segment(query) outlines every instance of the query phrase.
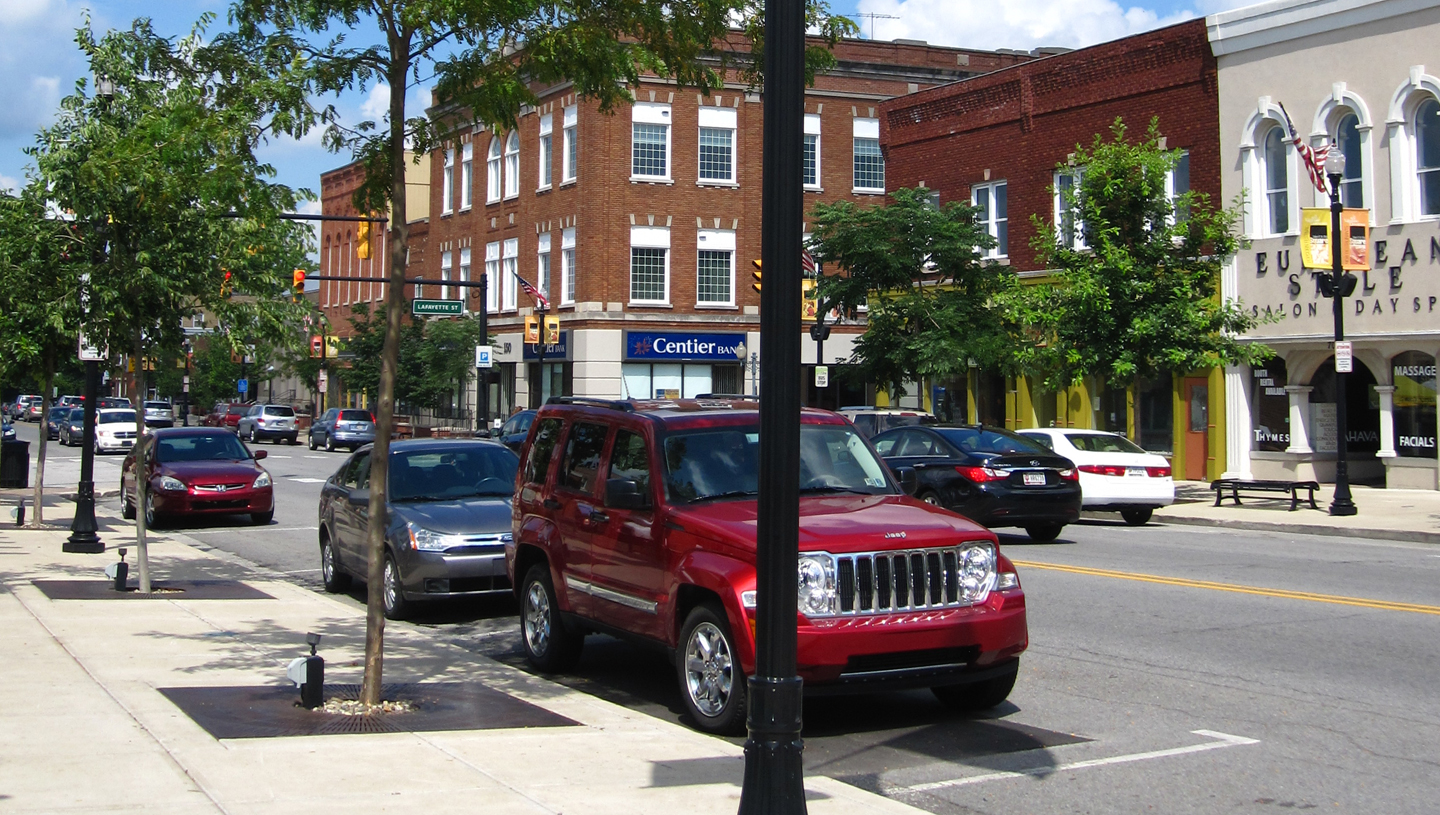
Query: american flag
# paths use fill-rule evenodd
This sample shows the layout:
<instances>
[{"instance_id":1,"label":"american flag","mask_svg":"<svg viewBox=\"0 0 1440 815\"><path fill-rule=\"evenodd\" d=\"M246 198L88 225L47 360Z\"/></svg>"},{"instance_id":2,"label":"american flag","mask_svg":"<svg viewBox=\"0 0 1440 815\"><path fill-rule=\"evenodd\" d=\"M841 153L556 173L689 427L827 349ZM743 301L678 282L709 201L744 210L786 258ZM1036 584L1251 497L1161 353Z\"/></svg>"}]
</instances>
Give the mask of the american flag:
<instances>
[{"instance_id":1,"label":"american flag","mask_svg":"<svg viewBox=\"0 0 1440 815\"><path fill-rule=\"evenodd\" d=\"M802 268L805 274L813 276L816 272L816 265L813 257L808 251L802 250Z\"/></svg>"},{"instance_id":2,"label":"american flag","mask_svg":"<svg viewBox=\"0 0 1440 815\"><path fill-rule=\"evenodd\" d=\"M1286 124L1292 143L1302 159L1313 183L1321 193L1328 193L1323 167L1331 148L1331 144L1323 144L1318 148L1313 148L1304 142L1297 132L1287 112L1281 103L1280 107L1286 119Z\"/></svg>"},{"instance_id":3,"label":"american flag","mask_svg":"<svg viewBox=\"0 0 1440 815\"><path fill-rule=\"evenodd\" d=\"M538 289L517 273L516 277L522 290L528 295L535 299L538 308L543 311L548 310L549 306L548 300Z\"/></svg>"}]
</instances>

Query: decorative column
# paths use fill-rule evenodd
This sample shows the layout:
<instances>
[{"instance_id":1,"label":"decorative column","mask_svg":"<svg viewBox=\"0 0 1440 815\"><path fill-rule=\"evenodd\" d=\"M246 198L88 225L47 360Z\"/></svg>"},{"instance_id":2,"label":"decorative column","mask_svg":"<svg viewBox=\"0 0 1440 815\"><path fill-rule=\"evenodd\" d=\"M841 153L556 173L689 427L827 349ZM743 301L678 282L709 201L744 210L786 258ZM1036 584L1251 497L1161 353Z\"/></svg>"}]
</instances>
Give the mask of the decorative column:
<instances>
[{"instance_id":1,"label":"decorative column","mask_svg":"<svg viewBox=\"0 0 1440 815\"><path fill-rule=\"evenodd\" d=\"M1304 385L1287 385L1285 389L1289 397L1290 421L1289 426L1290 444L1284 452L1292 454L1309 454L1313 452L1309 442L1310 415L1309 406L1310 393L1314 388Z\"/></svg>"},{"instance_id":2,"label":"decorative column","mask_svg":"<svg viewBox=\"0 0 1440 815\"><path fill-rule=\"evenodd\" d=\"M1379 397L1380 409L1379 424L1380 446L1376 454L1377 458L1388 458L1397 456L1394 433L1393 396L1396 388L1392 385L1376 385L1375 390Z\"/></svg>"},{"instance_id":3,"label":"decorative column","mask_svg":"<svg viewBox=\"0 0 1440 815\"><path fill-rule=\"evenodd\" d=\"M1253 479L1250 458L1253 422L1251 410L1249 366L1227 366L1225 370L1226 449L1229 468L1222 474L1223 478Z\"/></svg>"}]
</instances>

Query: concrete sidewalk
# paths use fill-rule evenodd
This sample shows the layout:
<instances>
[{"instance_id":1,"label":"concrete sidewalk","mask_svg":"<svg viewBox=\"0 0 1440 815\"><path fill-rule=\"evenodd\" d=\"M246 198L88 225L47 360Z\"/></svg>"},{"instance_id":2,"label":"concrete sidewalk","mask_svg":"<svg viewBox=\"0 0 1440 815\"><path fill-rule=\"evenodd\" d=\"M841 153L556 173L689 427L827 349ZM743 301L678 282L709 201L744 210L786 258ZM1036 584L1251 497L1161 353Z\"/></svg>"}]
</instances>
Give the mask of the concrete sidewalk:
<instances>
[{"instance_id":1,"label":"concrete sidewalk","mask_svg":"<svg viewBox=\"0 0 1440 815\"><path fill-rule=\"evenodd\" d=\"M403 623L386 626L386 682L477 682L574 721L575 726L412 733L372 733L216 740L161 694L158 688L285 685L284 666L303 652L306 631L322 633L328 685L361 681L365 620L358 610L172 534L154 538L149 555L157 580L241 579L274 599L50 600L31 581L51 579L103 579L102 570L127 535L117 523L105 555L63 555L64 531L0 529L0 645L10 697L0 711L0 812L274 813L469 812L505 813L726 814L737 812L743 768L742 751L732 745L560 686L433 639ZM918 810L816 774L806 779L810 813L914 813ZM69 522L56 511L50 521Z\"/></svg>"},{"instance_id":2,"label":"concrete sidewalk","mask_svg":"<svg viewBox=\"0 0 1440 815\"><path fill-rule=\"evenodd\" d=\"M1352 487L1352 498L1358 510L1355 516L1337 517L1329 515L1328 508L1333 496L1333 484L1322 484L1316 495L1317 509L1311 509L1303 499L1299 509L1291 512L1289 495L1266 498L1241 497L1242 505L1237 506L1228 497L1219 508L1214 505L1215 493L1200 482L1176 482L1177 504L1155 511L1154 522L1200 525L1252 530L1433 543L1440 543L1440 491L1418 490L1397 490L1367 487ZM1086 517L1115 518L1114 513L1097 513Z\"/></svg>"}]
</instances>

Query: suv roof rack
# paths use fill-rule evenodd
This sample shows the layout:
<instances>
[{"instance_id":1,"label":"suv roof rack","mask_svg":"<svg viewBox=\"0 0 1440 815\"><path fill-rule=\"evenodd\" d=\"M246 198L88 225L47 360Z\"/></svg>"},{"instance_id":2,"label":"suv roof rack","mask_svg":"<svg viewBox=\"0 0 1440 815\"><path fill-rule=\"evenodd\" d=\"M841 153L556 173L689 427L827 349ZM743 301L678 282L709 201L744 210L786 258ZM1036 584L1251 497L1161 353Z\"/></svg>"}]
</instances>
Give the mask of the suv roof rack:
<instances>
[{"instance_id":1,"label":"suv roof rack","mask_svg":"<svg viewBox=\"0 0 1440 815\"><path fill-rule=\"evenodd\" d=\"M756 401L758 397L742 394L720 393L702 393L693 398L698 399Z\"/></svg>"},{"instance_id":2,"label":"suv roof rack","mask_svg":"<svg viewBox=\"0 0 1440 815\"><path fill-rule=\"evenodd\" d=\"M634 412L634 406L628 401L581 397L551 396L545 404L569 404L585 406L600 407L627 412Z\"/></svg>"}]
</instances>

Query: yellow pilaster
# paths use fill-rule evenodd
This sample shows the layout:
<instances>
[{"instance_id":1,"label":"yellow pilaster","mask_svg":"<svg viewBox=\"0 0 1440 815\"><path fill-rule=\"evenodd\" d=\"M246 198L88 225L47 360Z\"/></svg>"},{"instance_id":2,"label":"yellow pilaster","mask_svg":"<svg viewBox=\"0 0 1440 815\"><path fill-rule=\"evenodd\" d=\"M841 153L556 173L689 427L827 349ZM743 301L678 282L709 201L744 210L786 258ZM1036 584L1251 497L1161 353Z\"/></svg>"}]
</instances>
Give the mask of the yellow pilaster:
<instances>
[{"instance_id":1,"label":"yellow pilaster","mask_svg":"<svg viewBox=\"0 0 1440 815\"><path fill-rule=\"evenodd\" d=\"M1227 425L1224 368L1216 367L1210 370L1208 378L1209 382L1209 455L1207 463L1207 480L1219 479L1228 468L1227 453Z\"/></svg>"}]
</instances>

